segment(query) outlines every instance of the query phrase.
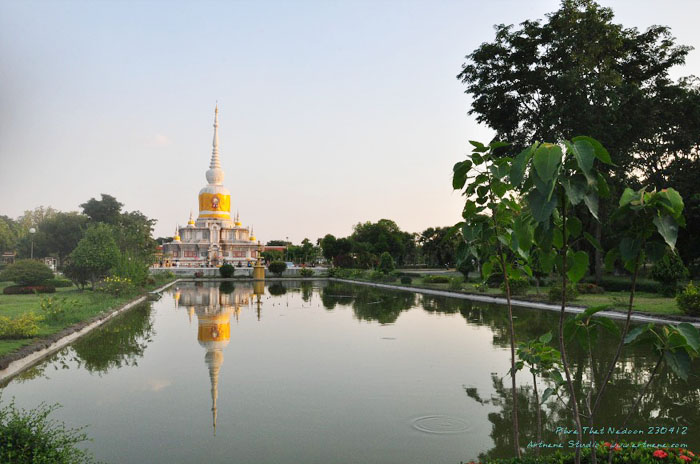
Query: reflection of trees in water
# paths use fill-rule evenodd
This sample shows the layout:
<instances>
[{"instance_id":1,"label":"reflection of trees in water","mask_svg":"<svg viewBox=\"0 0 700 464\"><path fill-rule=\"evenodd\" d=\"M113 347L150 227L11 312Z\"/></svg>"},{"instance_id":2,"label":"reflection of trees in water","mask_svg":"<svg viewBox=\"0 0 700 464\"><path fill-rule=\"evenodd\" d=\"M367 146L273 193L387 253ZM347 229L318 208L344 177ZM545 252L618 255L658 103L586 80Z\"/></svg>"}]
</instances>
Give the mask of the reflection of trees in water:
<instances>
[{"instance_id":1,"label":"reflection of trees in water","mask_svg":"<svg viewBox=\"0 0 700 464\"><path fill-rule=\"evenodd\" d=\"M287 288L283 285L280 283L273 283L275 284L271 284L268 288L268 292L273 296L278 296L283 295L287 293Z\"/></svg>"},{"instance_id":2,"label":"reflection of trees in water","mask_svg":"<svg viewBox=\"0 0 700 464\"><path fill-rule=\"evenodd\" d=\"M695 360L693 374L686 383L665 369L659 372L628 428L644 428L652 425L688 425L690 430L700 424L700 361ZM650 375L656 359L642 347L626 346L600 406L596 426L621 426L621 420L631 409L638 394ZM388 323L394 322L402 311L411 308L415 303L415 294L407 292L403 294L376 288L334 282L330 282L321 294L324 307L331 310L339 304L351 306L359 319ZM429 313L460 314L468 324L489 327L493 334L492 345L505 349L509 346L507 309L502 306L446 297L421 294L420 306ZM508 364L506 359L497 374L493 374L493 390L479 392L472 388L466 388L467 396L498 411L488 414L494 447L479 457L483 460L498 457L512 457L512 401L509 388L505 388L499 375L507 375ZM586 352L576 344L567 345L572 366L572 374L579 398L583 398L584 385L587 391L592 376L596 388L614 354L618 340L601 331L598 336L591 364ZM536 338L549 331L555 333L559 315L555 312L523 308L514 308L516 341L525 341ZM521 426L521 445L526 446L529 441L536 441L536 406L529 373L524 372L518 376L520 386L518 401ZM554 433L557 426L573 428L572 416L561 401L552 396L543 407L543 441L558 443L563 439ZM689 435L675 438L700 451L700 434L696 438ZM649 435L642 438L652 442L660 442L660 436ZM546 385L539 384L540 391L554 383L548 380ZM567 393L562 388L561 395L568 401ZM562 441L575 440L575 436L568 436Z\"/></svg>"},{"instance_id":3,"label":"reflection of trees in water","mask_svg":"<svg viewBox=\"0 0 700 464\"><path fill-rule=\"evenodd\" d=\"M220 292L224 294L230 294L234 292L235 290L235 286L233 282L229 281L225 281L221 283L219 287Z\"/></svg>"},{"instance_id":4,"label":"reflection of trees in water","mask_svg":"<svg viewBox=\"0 0 700 464\"><path fill-rule=\"evenodd\" d=\"M410 292L400 291L390 291L374 287L354 285L340 282L330 282L321 290L321 299L324 307L329 310L334 309L338 303L352 307L356 318L360 320L375 321L384 324L392 323L396 321L400 313L413 307L416 303L416 295Z\"/></svg>"},{"instance_id":5,"label":"reflection of trees in water","mask_svg":"<svg viewBox=\"0 0 700 464\"><path fill-rule=\"evenodd\" d=\"M75 342L72 346L75 361L89 371L102 374L113 368L137 365L137 360L143 356L145 350L155 333L151 316L151 303L144 303L120 315L103 327L86 335Z\"/></svg>"},{"instance_id":6,"label":"reflection of trees in water","mask_svg":"<svg viewBox=\"0 0 700 464\"><path fill-rule=\"evenodd\" d=\"M302 281L301 284L301 290L302 300L305 302L309 302L311 299L313 292L313 287L311 282L307 281Z\"/></svg>"}]
</instances>

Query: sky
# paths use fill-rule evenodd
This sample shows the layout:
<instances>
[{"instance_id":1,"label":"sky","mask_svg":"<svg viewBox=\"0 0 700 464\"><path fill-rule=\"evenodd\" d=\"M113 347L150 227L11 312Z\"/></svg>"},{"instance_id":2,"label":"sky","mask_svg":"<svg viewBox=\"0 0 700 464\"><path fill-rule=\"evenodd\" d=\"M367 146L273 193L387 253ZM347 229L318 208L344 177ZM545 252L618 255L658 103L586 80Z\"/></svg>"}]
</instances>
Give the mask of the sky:
<instances>
[{"instance_id":1,"label":"sky","mask_svg":"<svg viewBox=\"0 0 700 464\"><path fill-rule=\"evenodd\" d=\"M494 38L493 25L539 18L559 8L558 0L504 1L329 1L50 1L0 0L0 214L15 217L42 204L64 211L80 210L80 204L105 192L116 197L128 211L137 210L158 221L154 236L171 236L176 224L186 224L191 209L197 215L197 194L204 185L211 152L213 112L217 100L220 108L220 153L233 210L238 210L244 225L253 225L258 239L314 240L327 234L349 236L355 223L389 218L408 232L420 232L430 226L449 226L460 220L462 198L451 187L451 167L468 153L468 140L489 141L494 133L468 115L470 101L457 77L466 54ZM700 1L601 0L616 12L615 22L642 30L653 24L669 25L679 44L695 46L684 67L674 69L672 76L700 75Z\"/></svg>"}]
</instances>

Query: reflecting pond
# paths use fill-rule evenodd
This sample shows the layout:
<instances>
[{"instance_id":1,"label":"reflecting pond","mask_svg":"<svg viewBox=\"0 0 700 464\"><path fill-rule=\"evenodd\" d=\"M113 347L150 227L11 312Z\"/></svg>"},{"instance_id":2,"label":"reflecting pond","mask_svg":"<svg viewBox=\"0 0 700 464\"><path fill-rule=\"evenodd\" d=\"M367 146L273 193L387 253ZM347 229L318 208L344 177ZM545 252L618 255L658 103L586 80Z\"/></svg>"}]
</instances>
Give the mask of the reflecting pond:
<instances>
[{"instance_id":1,"label":"reflecting pond","mask_svg":"<svg viewBox=\"0 0 700 464\"><path fill-rule=\"evenodd\" d=\"M42 401L64 406L53 414L73 427L84 425L93 441L86 444L100 460L115 463L267 462L344 463L455 463L479 458L512 456L511 401L508 388L509 351L506 307L335 282L282 282L255 286L251 283L181 283L167 291L159 301L140 305L12 380L1 390L4 402L14 396L19 407L32 408ZM685 383L664 370L652 385L630 429L658 425L689 426L687 435L642 435L634 438L654 442L675 439L693 449L700 449L700 383L696 374ZM618 426L653 367L654 360L647 353L627 349L601 409L600 426ZM572 348L573 374L579 386L603 375L601 371L614 350L615 341L600 337L590 367L585 353ZM556 327L557 313L515 307L517 339L532 339ZM519 375L519 403L522 446L535 439L536 408L530 374ZM551 397L544 407L544 442L563 443L576 436L557 436L556 426L573 427L565 406ZM540 393L548 386L544 380L537 385Z\"/></svg>"}]
</instances>

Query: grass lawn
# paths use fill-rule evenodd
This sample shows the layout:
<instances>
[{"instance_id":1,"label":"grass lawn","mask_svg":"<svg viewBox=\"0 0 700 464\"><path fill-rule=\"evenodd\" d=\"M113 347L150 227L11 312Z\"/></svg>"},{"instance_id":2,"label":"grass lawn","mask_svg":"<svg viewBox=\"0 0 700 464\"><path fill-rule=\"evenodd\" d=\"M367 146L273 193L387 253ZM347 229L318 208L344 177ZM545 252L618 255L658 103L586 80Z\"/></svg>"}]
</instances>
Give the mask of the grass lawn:
<instances>
[{"instance_id":1,"label":"grass lawn","mask_svg":"<svg viewBox=\"0 0 700 464\"><path fill-rule=\"evenodd\" d=\"M138 296L138 293L119 297L115 297L105 293L96 293L87 289L81 292L77 287L63 288L57 288L55 294L31 295L5 295L1 293L4 288L13 284L9 282L0 282L0 316L4 316L14 318L26 312L33 312L38 315L42 315L40 304L41 299L50 297L60 302L69 308L64 317L54 320L45 317L39 324L39 332L36 337L23 339L0 339L0 356L7 354L23 346L30 344L40 338L59 332L67 327L91 318L101 313L123 304ZM150 286L145 290L152 290L161 286L174 279L161 277L156 279L156 284Z\"/></svg>"}]
</instances>

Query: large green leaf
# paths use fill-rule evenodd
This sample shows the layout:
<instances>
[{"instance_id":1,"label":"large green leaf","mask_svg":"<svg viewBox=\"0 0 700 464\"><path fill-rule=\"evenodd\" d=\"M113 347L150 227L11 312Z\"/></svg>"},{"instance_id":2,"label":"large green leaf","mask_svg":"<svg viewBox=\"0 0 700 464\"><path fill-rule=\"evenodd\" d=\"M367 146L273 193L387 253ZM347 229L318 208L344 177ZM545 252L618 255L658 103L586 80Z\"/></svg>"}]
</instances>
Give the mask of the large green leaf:
<instances>
[{"instance_id":1,"label":"large green leaf","mask_svg":"<svg viewBox=\"0 0 700 464\"><path fill-rule=\"evenodd\" d=\"M679 192L672 188L668 188L662 190L656 194L663 202L667 207L669 211L674 217L678 217L682 213L684 206L683 200Z\"/></svg>"},{"instance_id":2,"label":"large green leaf","mask_svg":"<svg viewBox=\"0 0 700 464\"><path fill-rule=\"evenodd\" d=\"M564 243L562 231L557 227L556 226L553 230L552 240L552 244L555 248L560 249L563 247L563 243Z\"/></svg>"},{"instance_id":3,"label":"large green leaf","mask_svg":"<svg viewBox=\"0 0 700 464\"><path fill-rule=\"evenodd\" d=\"M697 328L690 324L685 322L679 324L676 328L681 335L685 338L686 342L691 348L697 352L700 352L700 333Z\"/></svg>"},{"instance_id":4,"label":"large green leaf","mask_svg":"<svg viewBox=\"0 0 700 464\"><path fill-rule=\"evenodd\" d=\"M546 274L550 273L553 269L556 257L556 253L552 250L547 252L541 251L538 256L539 260L540 269Z\"/></svg>"},{"instance_id":5,"label":"large green leaf","mask_svg":"<svg viewBox=\"0 0 700 464\"><path fill-rule=\"evenodd\" d=\"M574 238L578 237L581 233L582 229L582 223L577 217L573 216L568 219L566 224L567 226L567 236Z\"/></svg>"},{"instance_id":6,"label":"large green leaf","mask_svg":"<svg viewBox=\"0 0 700 464\"><path fill-rule=\"evenodd\" d=\"M572 205L576 205L580 203L584 198L586 194L587 188L587 180L582 175L576 175L571 178L563 180L561 185L563 186L567 196Z\"/></svg>"},{"instance_id":7,"label":"large green leaf","mask_svg":"<svg viewBox=\"0 0 700 464\"><path fill-rule=\"evenodd\" d=\"M525 250L529 250L532 245L534 231L532 225L528 221L524 220L522 216L518 216L513 223L513 229L517 239L518 245L521 249Z\"/></svg>"},{"instance_id":8,"label":"large green leaf","mask_svg":"<svg viewBox=\"0 0 700 464\"><path fill-rule=\"evenodd\" d=\"M598 200L598 196L593 190L584 196L584 202L590 212L595 218L597 221L598 217L598 206L599 208Z\"/></svg>"},{"instance_id":9,"label":"large green leaf","mask_svg":"<svg viewBox=\"0 0 700 464\"><path fill-rule=\"evenodd\" d=\"M507 176L509 172L509 168L507 162L504 158L493 163L488 167L494 177L498 179L501 179Z\"/></svg>"},{"instance_id":10,"label":"large green leaf","mask_svg":"<svg viewBox=\"0 0 700 464\"><path fill-rule=\"evenodd\" d=\"M469 142L473 147L474 145L474 151L479 152L484 152L488 151L489 148L487 147L483 144L477 141L474 141L470 140Z\"/></svg>"},{"instance_id":11,"label":"large green leaf","mask_svg":"<svg viewBox=\"0 0 700 464\"><path fill-rule=\"evenodd\" d=\"M547 182L553 179L561 164L563 154L561 149L558 145L548 144L541 144L534 153L533 164L537 175L542 181Z\"/></svg>"},{"instance_id":12,"label":"large green leaf","mask_svg":"<svg viewBox=\"0 0 700 464\"><path fill-rule=\"evenodd\" d=\"M589 174L592 168L595 157L593 146L585 139L579 139L572 144L573 152L575 158L579 166L584 173Z\"/></svg>"},{"instance_id":13,"label":"large green leaf","mask_svg":"<svg viewBox=\"0 0 700 464\"><path fill-rule=\"evenodd\" d=\"M628 332L623 342L626 344L634 343L640 336L648 331L653 327L653 323L649 323L644 325L638 326Z\"/></svg>"},{"instance_id":14,"label":"large green leaf","mask_svg":"<svg viewBox=\"0 0 700 464\"><path fill-rule=\"evenodd\" d=\"M594 322L598 325L602 327L617 337L619 336L620 330L618 326L612 319L604 317L599 317L594 319Z\"/></svg>"},{"instance_id":15,"label":"large green leaf","mask_svg":"<svg viewBox=\"0 0 700 464\"><path fill-rule=\"evenodd\" d=\"M605 267L606 271L610 272L613 271L615 262L620 254L618 248L613 248L607 252L604 259Z\"/></svg>"},{"instance_id":16,"label":"large green leaf","mask_svg":"<svg viewBox=\"0 0 700 464\"><path fill-rule=\"evenodd\" d=\"M610 194L610 190L607 182L604 176L600 172L597 175L597 189L599 197L604 198L609 198Z\"/></svg>"},{"instance_id":17,"label":"large green leaf","mask_svg":"<svg viewBox=\"0 0 700 464\"><path fill-rule=\"evenodd\" d=\"M593 247L602 252L604 250L603 249L600 243L589 233L585 231L584 230L583 235L585 238Z\"/></svg>"},{"instance_id":18,"label":"large green leaf","mask_svg":"<svg viewBox=\"0 0 700 464\"><path fill-rule=\"evenodd\" d=\"M619 202L619 206L622 207L639 198L639 193L635 191L628 187L623 191L623 193L620 198Z\"/></svg>"},{"instance_id":19,"label":"large green leaf","mask_svg":"<svg viewBox=\"0 0 700 464\"><path fill-rule=\"evenodd\" d=\"M594 149L594 153L596 158L598 158L602 162L606 164L613 165L609 152L607 151L599 141L591 137L585 136L579 136L572 138L572 142L586 141L592 145Z\"/></svg>"},{"instance_id":20,"label":"large green leaf","mask_svg":"<svg viewBox=\"0 0 700 464\"><path fill-rule=\"evenodd\" d=\"M678 233L678 225L675 219L667 214L663 216L658 216L654 218L653 222L657 229L659 233L664 239L667 244L673 249L675 249L675 244L677 239Z\"/></svg>"},{"instance_id":21,"label":"large green leaf","mask_svg":"<svg viewBox=\"0 0 700 464\"><path fill-rule=\"evenodd\" d=\"M453 168L453 188L456 190L462 189L466 183L468 171L472 168L472 163L470 160L467 160L456 163Z\"/></svg>"},{"instance_id":22,"label":"large green leaf","mask_svg":"<svg viewBox=\"0 0 700 464\"><path fill-rule=\"evenodd\" d=\"M482 264L482 276L484 280L488 279L492 272L494 264L492 261L488 261Z\"/></svg>"},{"instance_id":23,"label":"large green leaf","mask_svg":"<svg viewBox=\"0 0 700 464\"><path fill-rule=\"evenodd\" d=\"M555 393L555 389L551 388L553 387L549 387L544 390L542 397L540 401L540 404L544 404L550 396L551 396Z\"/></svg>"},{"instance_id":24,"label":"large green leaf","mask_svg":"<svg viewBox=\"0 0 700 464\"><path fill-rule=\"evenodd\" d=\"M538 340L542 343L546 344L550 342L552 339L552 335L551 331L540 336Z\"/></svg>"},{"instance_id":25,"label":"large green leaf","mask_svg":"<svg viewBox=\"0 0 700 464\"><path fill-rule=\"evenodd\" d=\"M571 252L567 253L567 260L570 264L567 272L567 276L572 283L576 283L582 279L588 269L589 259L588 254L583 251Z\"/></svg>"},{"instance_id":26,"label":"large green leaf","mask_svg":"<svg viewBox=\"0 0 700 464\"><path fill-rule=\"evenodd\" d=\"M538 222L544 222L548 220L555 208L557 203L556 197L553 197L548 200L539 190L532 190L528 195L528 202L533 218Z\"/></svg>"},{"instance_id":27,"label":"large green leaf","mask_svg":"<svg viewBox=\"0 0 700 464\"><path fill-rule=\"evenodd\" d=\"M674 352L668 351L664 351L664 359L673 372L685 381L687 381L690 370L691 363L689 355L686 351L682 349Z\"/></svg>"},{"instance_id":28,"label":"large green leaf","mask_svg":"<svg viewBox=\"0 0 700 464\"><path fill-rule=\"evenodd\" d=\"M641 249L641 242L638 238L634 237L624 237L620 242L619 246L620 254L621 259L625 262L630 262L635 260L638 256Z\"/></svg>"},{"instance_id":29,"label":"large green leaf","mask_svg":"<svg viewBox=\"0 0 700 464\"><path fill-rule=\"evenodd\" d=\"M534 149L534 145L524 149L513 161L511 167L509 174L509 178L511 183L515 186L519 186L522 182L526 168L527 164L531 157Z\"/></svg>"},{"instance_id":30,"label":"large green leaf","mask_svg":"<svg viewBox=\"0 0 700 464\"><path fill-rule=\"evenodd\" d=\"M507 190L507 185L502 182L495 180L492 184L492 189L498 198L502 198L505 194Z\"/></svg>"}]
</instances>

